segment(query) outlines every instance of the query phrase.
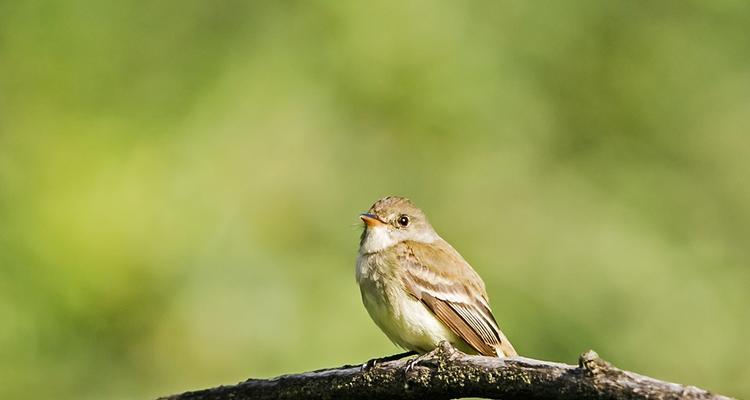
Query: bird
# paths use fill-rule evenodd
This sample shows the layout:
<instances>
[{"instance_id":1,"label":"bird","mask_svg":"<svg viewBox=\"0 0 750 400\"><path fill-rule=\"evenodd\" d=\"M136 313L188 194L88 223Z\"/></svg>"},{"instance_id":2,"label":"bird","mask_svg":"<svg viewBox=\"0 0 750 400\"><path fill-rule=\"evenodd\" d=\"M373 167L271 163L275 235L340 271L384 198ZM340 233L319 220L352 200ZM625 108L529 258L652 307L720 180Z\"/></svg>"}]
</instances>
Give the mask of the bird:
<instances>
[{"instance_id":1,"label":"bird","mask_svg":"<svg viewBox=\"0 0 750 400\"><path fill-rule=\"evenodd\" d=\"M517 352L501 330L491 310L484 282L466 260L446 241L439 236L428 220L424 212L405 197L389 196L376 201L360 218L364 223L356 264L356 279L360 289L363 304L374 322L392 342L409 352L404 354L424 354L438 347L444 340L463 353L499 357L517 357Z\"/></svg>"}]
</instances>

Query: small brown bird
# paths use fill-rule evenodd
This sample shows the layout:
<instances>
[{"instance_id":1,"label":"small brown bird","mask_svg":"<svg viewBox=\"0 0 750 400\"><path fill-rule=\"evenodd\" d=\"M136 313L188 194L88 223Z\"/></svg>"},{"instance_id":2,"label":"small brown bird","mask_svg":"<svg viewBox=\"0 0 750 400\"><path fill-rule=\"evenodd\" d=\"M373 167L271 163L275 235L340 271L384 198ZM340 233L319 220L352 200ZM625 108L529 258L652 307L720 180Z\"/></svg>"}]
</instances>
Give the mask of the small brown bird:
<instances>
[{"instance_id":1,"label":"small brown bird","mask_svg":"<svg viewBox=\"0 0 750 400\"><path fill-rule=\"evenodd\" d=\"M421 353L429 352L444 340L466 353L502 357L517 356L516 351L500 329L491 311L484 283L479 276L455 249L437 234L422 211L406 198L390 196L379 200L365 213L360 216L365 225L361 238L356 270L356 276L361 292L363 302L372 319L393 342L403 348Z\"/></svg>"}]
</instances>

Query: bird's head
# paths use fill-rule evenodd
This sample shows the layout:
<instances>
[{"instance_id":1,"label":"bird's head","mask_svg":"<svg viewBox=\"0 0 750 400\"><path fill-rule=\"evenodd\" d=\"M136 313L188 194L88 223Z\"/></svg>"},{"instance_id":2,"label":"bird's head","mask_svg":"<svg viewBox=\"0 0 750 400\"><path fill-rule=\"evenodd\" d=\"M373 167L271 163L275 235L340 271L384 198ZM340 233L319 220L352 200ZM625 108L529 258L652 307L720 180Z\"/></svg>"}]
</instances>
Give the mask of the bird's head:
<instances>
[{"instance_id":1,"label":"bird's head","mask_svg":"<svg viewBox=\"0 0 750 400\"><path fill-rule=\"evenodd\" d=\"M360 253L365 254L377 252L407 240L425 243L431 243L438 239L439 237L428 221L424 213L409 200L403 197L391 196L376 201L367 212L359 215L364 223L364 230L361 237L360 246Z\"/></svg>"}]
</instances>

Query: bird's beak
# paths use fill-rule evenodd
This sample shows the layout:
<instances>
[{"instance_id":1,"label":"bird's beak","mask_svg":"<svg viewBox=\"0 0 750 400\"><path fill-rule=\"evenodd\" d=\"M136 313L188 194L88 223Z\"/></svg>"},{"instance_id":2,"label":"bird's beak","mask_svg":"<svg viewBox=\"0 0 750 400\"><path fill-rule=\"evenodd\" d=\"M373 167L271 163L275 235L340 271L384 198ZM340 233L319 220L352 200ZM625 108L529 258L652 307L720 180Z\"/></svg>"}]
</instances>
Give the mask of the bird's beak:
<instances>
[{"instance_id":1,"label":"bird's beak","mask_svg":"<svg viewBox=\"0 0 750 400\"><path fill-rule=\"evenodd\" d=\"M366 213L364 213L360 215L360 219L365 223L367 227L371 227L381 225L385 223L384 221L380 220L380 219L377 215Z\"/></svg>"}]
</instances>

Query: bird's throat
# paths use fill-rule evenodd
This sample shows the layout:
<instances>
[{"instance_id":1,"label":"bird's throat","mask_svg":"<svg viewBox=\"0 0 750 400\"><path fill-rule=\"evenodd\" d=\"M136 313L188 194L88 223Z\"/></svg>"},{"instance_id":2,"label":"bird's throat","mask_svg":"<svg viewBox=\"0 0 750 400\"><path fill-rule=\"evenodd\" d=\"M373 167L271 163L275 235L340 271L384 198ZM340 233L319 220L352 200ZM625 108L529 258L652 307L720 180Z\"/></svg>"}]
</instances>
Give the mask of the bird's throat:
<instances>
[{"instance_id":1,"label":"bird's throat","mask_svg":"<svg viewBox=\"0 0 750 400\"><path fill-rule=\"evenodd\" d=\"M384 226L377 226L367 227L363 233L360 244L360 254L369 254L384 250L398 243L398 241L392 234L387 226L383 225Z\"/></svg>"}]
</instances>

